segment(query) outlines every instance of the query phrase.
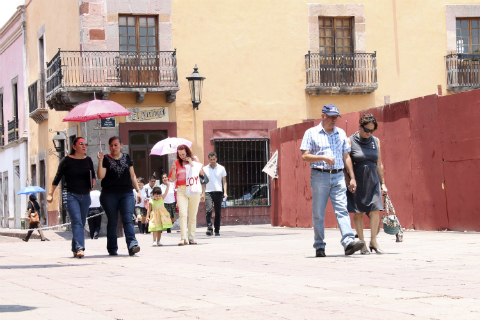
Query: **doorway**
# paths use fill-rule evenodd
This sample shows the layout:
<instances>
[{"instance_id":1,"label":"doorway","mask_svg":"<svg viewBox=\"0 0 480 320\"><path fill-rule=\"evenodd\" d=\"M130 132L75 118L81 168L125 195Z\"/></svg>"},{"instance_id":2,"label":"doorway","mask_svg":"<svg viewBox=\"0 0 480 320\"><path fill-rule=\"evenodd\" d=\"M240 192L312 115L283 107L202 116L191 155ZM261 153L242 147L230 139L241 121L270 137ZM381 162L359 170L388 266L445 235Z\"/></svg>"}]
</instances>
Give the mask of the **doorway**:
<instances>
[{"instance_id":1,"label":"doorway","mask_svg":"<svg viewBox=\"0 0 480 320\"><path fill-rule=\"evenodd\" d=\"M9 227L9 221L8 223L9 214L9 210L8 191L8 172L4 172L3 175L3 183L2 187L3 193L2 197L3 199L3 207L4 221L4 225L5 227Z\"/></svg>"},{"instance_id":2,"label":"doorway","mask_svg":"<svg viewBox=\"0 0 480 320\"><path fill-rule=\"evenodd\" d=\"M4 228L6 227L5 219L4 215L3 192L3 177L0 173L0 194L2 194L2 196L0 198L0 217L1 227Z\"/></svg>"},{"instance_id":3,"label":"doorway","mask_svg":"<svg viewBox=\"0 0 480 320\"><path fill-rule=\"evenodd\" d=\"M17 195L20 189L20 168L17 164L15 167L14 165L14 228L20 228L20 219L22 215L21 208L21 196Z\"/></svg>"},{"instance_id":4,"label":"doorway","mask_svg":"<svg viewBox=\"0 0 480 320\"><path fill-rule=\"evenodd\" d=\"M41 208L41 213L43 213L42 225L48 225L48 213L47 209L46 192L41 192L39 198L39 204ZM39 163L39 186L47 191L46 186L46 173L45 160L40 160Z\"/></svg>"},{"instance_id":5,"label":"doorway","mask_svg":"<svg viewBox=\"0 0 480 320\"><path fill-rule=\"evenodd\" d=\"M153 146L159 141L167 138L168 134L166 130L161 131L130 131L129 135L130 155L134 164L134 170L137 177L141 177L148 180L151 175L155 174L157 180L159 180L162 174L168 171L167 165L168 157L167 155L159 156L154 155L150 156L150 152Z\"/></svg>"}]
</instances>

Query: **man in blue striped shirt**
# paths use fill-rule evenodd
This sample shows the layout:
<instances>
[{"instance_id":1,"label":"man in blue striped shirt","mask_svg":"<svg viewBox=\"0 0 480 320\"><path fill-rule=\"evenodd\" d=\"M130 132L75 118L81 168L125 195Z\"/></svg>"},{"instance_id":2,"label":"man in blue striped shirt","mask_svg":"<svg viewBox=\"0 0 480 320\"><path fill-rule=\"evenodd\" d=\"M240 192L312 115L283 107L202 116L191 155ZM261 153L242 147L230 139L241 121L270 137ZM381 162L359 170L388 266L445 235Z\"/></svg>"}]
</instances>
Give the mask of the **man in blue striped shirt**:
<instances>
[{"instance_id":1,"label":"man in blue striped shirt","mask_svg":"<svg viewBox=\"0 0 480 320\"><path fill-rule=\"evenodd\" d=\"M325 210L329 197L334 209L342 237L341 243L345 251L345 255L350 255L357 251L362 249L365 244L362 240L355 240L349 215L347 210L346 185L343 170L345 166L351 179L348 187L351 192L355 192L356 186L352 162L349 154L350 150L346 134L342 129L336 127L336 122L340 115L337 107L330 104L324 106L322 110L322 121L319 125L309 129L305 132L301 146L302 156L303 161L310 163L311 171L312 205L312 211L314 231L314 246L317 257L325 257L324 226Z\"/></svg>"}]
</instances>

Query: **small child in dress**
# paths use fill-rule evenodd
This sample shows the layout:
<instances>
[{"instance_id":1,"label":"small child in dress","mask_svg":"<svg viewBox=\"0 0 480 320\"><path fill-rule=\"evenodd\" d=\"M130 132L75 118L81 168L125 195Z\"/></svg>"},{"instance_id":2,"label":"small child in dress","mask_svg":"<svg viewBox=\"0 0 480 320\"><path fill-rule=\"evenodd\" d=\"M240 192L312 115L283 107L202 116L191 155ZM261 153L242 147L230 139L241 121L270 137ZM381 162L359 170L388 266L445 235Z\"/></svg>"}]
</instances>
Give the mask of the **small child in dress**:
<instances>
[{"instance_id":1,"label":"small child in dress","mask_svg":"<svg viewBox=\"0 0 480 320\"><path fill-rule=\"evenodd\" d=\"M167 181L167 187L166 191L162 194L161 188L157 186L154 187L152 191L152 196L149 202L148 210L147 215L147 223L149 223L148 230L153 233L153 242L152 246L163 246L160 242L161 236L162 231L172 227L172 223L169 212L165 208L163 200L167 195L171 184Z\"/></svg>"}]
</instances>

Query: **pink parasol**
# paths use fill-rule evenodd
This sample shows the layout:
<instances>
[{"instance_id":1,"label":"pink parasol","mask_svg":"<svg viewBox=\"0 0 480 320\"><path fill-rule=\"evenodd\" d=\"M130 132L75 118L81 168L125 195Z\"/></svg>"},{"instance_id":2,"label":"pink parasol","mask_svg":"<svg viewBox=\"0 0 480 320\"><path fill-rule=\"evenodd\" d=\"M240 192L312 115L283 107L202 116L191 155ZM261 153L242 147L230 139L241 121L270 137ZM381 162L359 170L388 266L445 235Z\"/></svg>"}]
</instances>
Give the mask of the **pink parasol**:
<instances>
[{"instance_id":1,"label":"pink parasol","mask_svg":"<svg viewBox=\"0 0 480 320\"><path fill-rule=\"evenodd\" d=\"M177 147L180 145L186 145L190 148L192 146L192 142L188 140L181 138L171 137L173 138L168 138L160 141L155 144L151 150L150 155L158 155L160 156L168 154L176 153L177 151Z\"/></svg>"},{"instance_id":2,"label":"pink parasol","mask_svg":"<svg viewBox=\"0 0 480 320\"><path fill-rule=\"evenodd\" d=\"M73 108L63 120L63 122L84 122L95 119L102 119L117 116L126 116L132 114L122 106L114 101L106 100L93 100L81 104Z\"/></svg>"},{"instance_id":3,"label":"pink parasol","mask_svg":"<svg viewBox=\"0 0 480 320\"><path fill-rule=\"evenodd\" d=\"M63 120L63 122L85 122L96 119L102 119L117 116L127 116L131 114L129 111L119 104L113 101L107 100L97 100L95 99L90 101L83 103L73 108L67 115ZM101 141L101 137L99 137L99 148L102 153ZM86 130L86 123L85 128Z\"/></svg>"}]
</instances>

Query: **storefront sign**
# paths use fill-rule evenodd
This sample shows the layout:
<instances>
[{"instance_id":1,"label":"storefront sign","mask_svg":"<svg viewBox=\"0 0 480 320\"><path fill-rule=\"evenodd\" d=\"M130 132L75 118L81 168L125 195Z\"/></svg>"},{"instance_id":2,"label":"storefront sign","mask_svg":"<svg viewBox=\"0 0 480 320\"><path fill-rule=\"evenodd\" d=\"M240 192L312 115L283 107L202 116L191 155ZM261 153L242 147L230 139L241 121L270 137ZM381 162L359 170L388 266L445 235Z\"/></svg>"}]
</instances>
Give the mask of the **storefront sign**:
<instances>
[{"instance_id":1,"label":"storefront sign","mask_svg":"<svg viewBox=\"0 0 480 320\"><path fill-rule=\"evenodd\" d=\"M101 119L101 127L104 128L115 128L116 124L116 120L115 117L111 117L109 118Z\"/></svg>"},{"instance_id":2,"label":"storefront sign","mask_svg":"<svg viewBox=\"0 0 480 320\"><path fill-rule=\"evenodd\" d=\"M127 122L169 122L169 116L167 107L153 107L149 108L127 108L131 113L126 119Z\"/></svg>"}]
</instances>

